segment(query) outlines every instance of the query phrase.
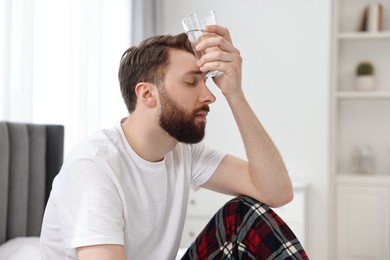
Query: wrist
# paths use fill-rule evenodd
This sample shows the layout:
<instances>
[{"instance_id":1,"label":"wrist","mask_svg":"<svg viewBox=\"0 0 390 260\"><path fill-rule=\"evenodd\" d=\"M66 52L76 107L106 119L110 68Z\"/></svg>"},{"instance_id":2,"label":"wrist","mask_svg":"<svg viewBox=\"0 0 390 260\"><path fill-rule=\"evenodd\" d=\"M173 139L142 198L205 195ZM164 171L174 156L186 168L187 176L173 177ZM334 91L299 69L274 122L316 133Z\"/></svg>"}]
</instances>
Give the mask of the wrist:
<instances>
[{"instance_id":1,"label":"wrist","mask_svg":"<svg viewBox=\"0 0 390 260\"><path fill-rule=\"evenodd\" d=\"M238 102L241 102L246 100L244 93L241 91L237 91L239 92L230 95L226 95L225 97L229 104L234 104Z\"/></svg>"}]
</instances>

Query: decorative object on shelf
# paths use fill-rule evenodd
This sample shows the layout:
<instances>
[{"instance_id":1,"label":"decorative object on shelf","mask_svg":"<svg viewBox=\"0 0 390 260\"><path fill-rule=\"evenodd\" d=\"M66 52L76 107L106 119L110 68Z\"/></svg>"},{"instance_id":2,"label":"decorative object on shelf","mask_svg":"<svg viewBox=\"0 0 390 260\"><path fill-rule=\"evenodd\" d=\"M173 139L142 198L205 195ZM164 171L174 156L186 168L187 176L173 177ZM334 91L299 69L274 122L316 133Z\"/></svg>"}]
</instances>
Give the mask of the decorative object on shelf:
<instances>
[{"instance_id":1,"label":"decorative object on shelf","mask_svg":"<svg viewBox=\"0 0 390 260\"><path fill-rule=\"evenodd\" d=\"M358 24L356 30L359 32L363 32L367 31L368 22L368 18L369 8L367 5L363 10Z\"/></svg>"},{"instance_id":2,"label":"decorative object on shelf","mask_svg":"<svg viewBox=\"0 0 390 260\"><path fill-rule=\"evenodd\" d=\"M372 149L368 146L366 146L362 148L358 147L355 148L352 154L352 171L353 173L362 174L373 174L374 172L374 155Z\"/></svg>"},{"instance_id":3,"label":"decorative object on shelf","mask_svg":"<svg viewBox=\"0 0 390 260\"><path fill-rule=\"evenodd\" d=\"M371 63L367 61L363 61L358 64L356 68L356 87L355 85L356 90L363 91L367 91L372 90L375 88L374 71L374 67Z\"/></svg>"},{"instance_id":4,"label":"decorative object on shelf","mask_svg":"<svg viewBox=\"0 0 390 260\"><path fill-rule=\"evenodd\" d=\"M383 5L380 3L374 3L365 7L363 10L357 27L357 31L362 32L377 32L382 31L383 17Z\"/></svg>"}]
</instances>

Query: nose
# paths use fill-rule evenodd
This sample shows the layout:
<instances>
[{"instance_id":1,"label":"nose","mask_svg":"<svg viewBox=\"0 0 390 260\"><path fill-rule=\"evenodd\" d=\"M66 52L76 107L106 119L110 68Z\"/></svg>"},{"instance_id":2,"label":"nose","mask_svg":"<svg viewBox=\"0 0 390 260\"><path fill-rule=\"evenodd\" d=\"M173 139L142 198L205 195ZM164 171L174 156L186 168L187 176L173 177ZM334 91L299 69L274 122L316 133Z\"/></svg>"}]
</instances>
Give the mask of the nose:
<instances>
[{"instance_id":1,"label":"nose","mask_svg":"<svg viewBox=\"0 0 390 260\"><path fill-rule=\"evenodd\" d=\"M204 84L204 87L202 89L201 102L205 104L210 104L215 102L216 101L216 97L214 95L210 90L206 84Z\"/></svg>"}]
</instances>

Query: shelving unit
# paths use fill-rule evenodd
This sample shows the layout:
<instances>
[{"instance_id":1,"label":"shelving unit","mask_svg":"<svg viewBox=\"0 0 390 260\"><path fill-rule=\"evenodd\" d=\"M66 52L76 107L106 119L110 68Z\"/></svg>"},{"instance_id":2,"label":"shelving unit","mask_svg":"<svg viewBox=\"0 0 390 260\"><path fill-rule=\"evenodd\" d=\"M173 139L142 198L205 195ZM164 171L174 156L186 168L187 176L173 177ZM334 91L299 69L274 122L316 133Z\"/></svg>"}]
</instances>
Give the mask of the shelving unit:
<instances>
[{"instance_id":1,"label":"shelving unit","mask_svg":"<svg viewBox=\"0 0 390 260\"><path fill-rule=\"evenodd\" d=\"M331 194L332 254L331 259L390 259L390 105L390 0L333 0L333 23L331 109L331 165L330 170ZM356 30L364 8L375 3L381 3L383 7L382 31L357 32ZM375 90L361 91L356 90L355 72L357 64L362 61L369 61L374 65L375 75ZM369 173L356 171L356 153L360 148L371 152L364 163L370 162Z\"/></svg>"},{"instance_id":2,"label":"shelving unit","mask_svg":"<svg viewBox=\"0 0 390 260\"><path fill-rule=\"evenodd\" d=\"M332 128L331 132L332 152L332 176L337 176L343 173L354 174L350 171L353 152L356 147L371 147L375 166L373 175L390 175L390 165L385 164L390 160L390 30L390 0L379 1L375 0L334 0L333 52L331 104L332 112ZM356 32L357 25L365 7L378 2L382 3L383 9L382 31ZM369 61L374 65L375 73L375 91L355 91L355 68L360 61Z\"/></svg>"}]
</instances>

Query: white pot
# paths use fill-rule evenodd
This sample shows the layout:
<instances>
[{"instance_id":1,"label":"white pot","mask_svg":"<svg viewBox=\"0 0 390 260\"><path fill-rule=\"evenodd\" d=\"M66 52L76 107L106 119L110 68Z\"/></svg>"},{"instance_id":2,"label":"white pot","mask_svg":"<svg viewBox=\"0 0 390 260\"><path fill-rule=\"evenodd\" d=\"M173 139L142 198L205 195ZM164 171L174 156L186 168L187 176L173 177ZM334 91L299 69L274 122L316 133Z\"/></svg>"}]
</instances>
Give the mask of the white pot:
<instances>
[{"instance_id":1,"label":"white pot","mask_svg":"<svg viewBox=\"0 0 390 260\"><path fill-rule=\"evenodd\" d=\"M365 75L363 76L357 76L356 79L356 84L355 86L356 90L361 91L367 91L374 90L375 88L375 83L374 76L370 75Z\"/></svg>"}]
</instances>

